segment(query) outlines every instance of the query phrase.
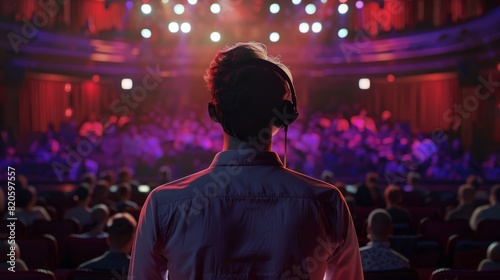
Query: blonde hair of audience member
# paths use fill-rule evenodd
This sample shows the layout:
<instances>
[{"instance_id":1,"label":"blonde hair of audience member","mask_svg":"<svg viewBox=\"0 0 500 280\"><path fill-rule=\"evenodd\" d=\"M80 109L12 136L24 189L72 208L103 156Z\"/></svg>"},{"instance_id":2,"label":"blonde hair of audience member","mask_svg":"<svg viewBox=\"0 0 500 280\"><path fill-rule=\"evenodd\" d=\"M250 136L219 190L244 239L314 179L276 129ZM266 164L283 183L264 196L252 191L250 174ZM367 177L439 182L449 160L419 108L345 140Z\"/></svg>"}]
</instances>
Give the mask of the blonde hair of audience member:
<instances>
[{"instance_id":1,"label":"blonde hair of audience member","mask_svg":"<svg viewBox=\"0 0 500 280\"><path fill-rule=\"evenodd\" d=\"M498 241L497 241L490 244L487 250L486 257L486 259L482 260L478 267L479 272L480 271L493 270L500 270L500 242Z\"/></svg>"}]
</instances>

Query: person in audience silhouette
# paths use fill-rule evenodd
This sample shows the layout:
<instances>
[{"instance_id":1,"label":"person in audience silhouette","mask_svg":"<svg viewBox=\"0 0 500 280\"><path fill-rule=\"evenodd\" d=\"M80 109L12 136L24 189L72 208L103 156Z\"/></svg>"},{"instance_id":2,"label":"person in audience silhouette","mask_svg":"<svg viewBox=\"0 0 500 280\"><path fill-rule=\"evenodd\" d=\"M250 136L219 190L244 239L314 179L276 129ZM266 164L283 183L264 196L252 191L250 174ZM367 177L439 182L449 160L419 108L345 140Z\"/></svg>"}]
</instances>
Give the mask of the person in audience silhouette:
<instances>
[{"instance_id":1,"label":"person in audience silhouette","mask_svg":"<svg viewBox=\"0 0 500 280\"><path fill-rule=\"evenodd\" d=\"M381 197L381 195L377 185L378 179L378 174L372 172L366 173L365 183L360 184L355 195L356 206L368 207L372 207L377 205Z\"/></svg>"},{"instance_id":2,"label":"person in audience silhouette","mask_svg":"<svg viewBox=\"0 0 500 280\"><path fill-rule=\"evenodd\" d=\"M104 204L108 207L111 212L116 211L115 207L114 206L115 203L111 200L109 199L109 195L110 191L109 190L110 186L107 180L99 180L93 192L91 201L90 206L94 206L98 204Z\"/></svg>"},{"instance_id":3,"label":"person in audience silhouette","mask_svg":"<svg viewBox=\"0 0 500 280\"><path fill-rule=\"evenodd\" d=\"M139 208L139 206L134 202L130 200L131 196L131 188L129 183L125 182L121 183L120 183L116 192L119 200L115 205L117 211L120 212L124 212L128 210L140 209Z\"/></svg>"},{"instance_id":4,"label":"person in audience silhouette","mask_svg":"<svg viewBox=\"0 0 500 280\"><path fill-rule=\"evenodd\" d=\"M360 252L364 271L372 271L393 270L410 267L408 259L390 248L389 237L392 232L392 223L390 214L385 209L375 209L370 214L368 218L368 225L367 230L370 241L366 246L360 248Z\"/></svg>"},{"instance_id":5,"label":"person in audience silhouette","mask_svg":"<svg viewBox=\"0 0 500 280\"><path fill-rule=\"evenodd\" d=\"M105 226L107 221L109 217L109 211L108 207L104 204L98 204L92 207L90 218L90 223L88 226L89 230L80 234L74 234L73 236L81 238L90 238L94 237L101 238L108 238L108 233L104 231Z\"/></svg>"},{"instance_id":6,"label":"person in audience silhouette","mask_svg":"<svg viewBox=\"0 0 500 280\"><path fill-rule=\"evenodd\" d=\"M35 188L31 186L26 187L28 188L18 189L16 191L16 201L15 216L19 220L21 220L29 226L36 220L46 220L50 222L51 218L46 209L41 206L36 206L37 200L37 194ZM4 216L4 220L10 217L8 211Z\"/></svg>"},{"instance_id":7,"label":"person in audience silhouette","mask_svg":"<svg viewBox=\"0 0 500 280\"><path fill-rule=\"evenodd\" d=\"M392 222L395 224L404 224L411 225L412 220L409 211L401 205L403 200L402 193L401 189L396 185L390 185L384 190L384 195L386 206L386 210L391 216Z\"/></svg>"},{"instance_id":8,"label":"person in audience silhouette","mask_svg":"<svg viewBox=\"0 0 500 280\"><path fill-rule=\"evenodd\" d=\"M486 257L486 259L483 259L480 263L478 267L478 271L486 271L491 270L500 271L500 242L498 241L497 241L490 244L487 250Z\"/></svg>"},{"instance_id":9,"label":"person in audience silhouette","mask_svg":"<svg viewBox=\"0 0 500 280\"><path fill-rule=\"evenodd\" d=\"M475 197L476 189L470 185L464 184L459 187L458 192L458 205L454 208L449 210L445 215L445 220L451 220L464 219L468 221L470 220L471 216L475 209Z\"/></svg>"},{"instance_id":10,"label":"person in audience silhouette","mask_svg":"<svg viewBox=\"0 0 500 280\"><path fill-rule=\"evenodd\" d=\"M490 191L490 205L481 206L475 209L470 219L470 225L473 230L476 230L479 223L483 220L500 220L500 183L492 187Z\"/></svg>"},{"instance_id":11,"label":"person in audience silhouette","mask_svg":"<svg viewBox=\"0 0 500 280\"><path fill-rule=\"evenodd\" d=\"M81 264L77 269L81 269L95 271L115 271L121 274L122 273L128 271L130 259L130 254L137 225L135 220L129 213L119 213L112 216L107 222L110 245L110 250L98 257Z\"/></svg>"},{"instance_id":12,"label":"person in audience silhouette","mask_svg":"<svg viewBox=\"0 0 500 280\"><path fill-rule=\"evenodd\" d=\"M88 225L91 221L91 210L89 206L91 199L92 194L90 186L86 183L82 183L74 192L72 196L72 200L77 203L77 206L69 209L64 213L64 219L74 219L78 221L81 227Z\"/></svg>"}]
</instances>

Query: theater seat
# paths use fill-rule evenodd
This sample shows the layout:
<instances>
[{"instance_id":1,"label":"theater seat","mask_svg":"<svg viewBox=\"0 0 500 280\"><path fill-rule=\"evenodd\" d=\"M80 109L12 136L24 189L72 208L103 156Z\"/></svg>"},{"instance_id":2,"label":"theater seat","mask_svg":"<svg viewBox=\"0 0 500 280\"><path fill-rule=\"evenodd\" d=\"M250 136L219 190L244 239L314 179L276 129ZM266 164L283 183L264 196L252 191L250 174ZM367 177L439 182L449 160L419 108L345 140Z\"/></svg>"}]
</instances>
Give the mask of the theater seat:
<instances>
[{"instance_id":1,"label":"theater seat","mask_svg":"<svg viewBox=\"0 0 500 280\"><path fill-rule=\"evenodd\" d=\"M408 269L391 270L387 271L374 271L364 272L364 279L367 280L419 280L419 277L417 272L413 269L410 268Z\"/></svg>"},{"instance_id":2,"label":"theater seat","mask_svg":"<svg viewBox=\"0 0 500 280\"><path fill-rule=\"evenodd\" d=\"M444 269L438 269L432 273L430 280L488 280L496 280L500 279L500 271L481 271L481 272L474 270L466 270Z\"/></svg>"},{"instance_id":3,"label":"theater seat","mask_svg":"<svg viewBox=\"0 0 500 280\"><path fill-rule=\"evenodd\" d=\"M53 236L47 235L37 236L21 238L17 238L16 241L20 249L21 257L25 262L29 269L43 269L52 270L56 268L58 263L58 247L57 242Z\"/></svg>"},{"instance_id":4,"label":"theater seat","mask_svg":"<svg viewBox=\"0 0 500 280\"><path fill-rule=\"evenodd\" d=\"M81 264L85 262L101 255L106 252L109 248L109 242L108 238L82 238L71 236L67 236L65 243L65 252L63 262L64 267L72 268L76 268Z\"/></svg>"},{"instance_id":5,"label":"theater seat","mask_svg":"<svg viewBox=\"0 0 500 280\"><path fill-rule=\"evenodd\" d=\"M0 279L5 280L39 280L55 280L54 274L50 271L45 270L41 270L19 271L15 271L14 273L10 271L1 271L0 269Z\"/></svg>"},{"instance_id":6,"label":"theater seat","mask_svg":"<svg viewBox=\"0 0 500 280\"><path fill-rule=\"evenodd\" d=\"M15 223L15 236L18 237L23 237L27 235L28 235L28 228L26 224L24 222L20 220L12 221L11 221L4 220L0 221L0 235L6 236L8 237L10 233L10 229L7 226L13 222Z\"/></svg>"},{"instance_id":7,"label":"theater seat","mask_svg":"<svg viewBox=\"0 0 500 280\"><path fill-rule=\"evenodd\" d=\"M81 270L75 270L71 272L70 271L69 275L66 280L116 280L127 279L127 271L115 272L97 272Z\"/></svg>"},{"instance_id":8,"label":"theater seat","mask_svg":"<svg viewBox=\"0 0 500 280\"><path fill-rule=\"evenodd\" d=\"M451 268L470 269L477 269L478 266L482 259L486 258L486 252L488 247L494 240L487 240L469 237L464 237L456 235L450 237L448 244L448 255L451 259Z\"/></svg>"},{"instance_id":9,"label":"theater seat","mask_svg":"<svg viewBox=\"0 0 500 280\"><path fill-rule=\"evenodd\" d=\"M500 239L500 220L482 220L478 225L476 232L476 236L480 238L498 240Z\"/></svg>"},{"instance_id":10,"label":"theater seat","mask_svg":"<svg viewBox=\"0 0 500 280\"><path fill-rule=\"evenodd\" d=\"M66 219L64 220L56 221L36 220L31 226L31 231L33 235L38 235L49 234L55 237L56 239L61 241L71 234L75 234L80 232L80 225L76 220Z\"/></svg>"},{"instance_id":11,"label":"theater seat","mask_svg":"<svg viewBox=\"0 0 500 280\"><path fill-rule=\"evenodd\" d=\"M462 236L471 236L471 231L467 220L450 220L448 221L432 220L428 218L425 218L420 221L419 233L427 237L434 238L444 250L447 245L449 237L455 234Z\"/></svg>"}]
</instances>

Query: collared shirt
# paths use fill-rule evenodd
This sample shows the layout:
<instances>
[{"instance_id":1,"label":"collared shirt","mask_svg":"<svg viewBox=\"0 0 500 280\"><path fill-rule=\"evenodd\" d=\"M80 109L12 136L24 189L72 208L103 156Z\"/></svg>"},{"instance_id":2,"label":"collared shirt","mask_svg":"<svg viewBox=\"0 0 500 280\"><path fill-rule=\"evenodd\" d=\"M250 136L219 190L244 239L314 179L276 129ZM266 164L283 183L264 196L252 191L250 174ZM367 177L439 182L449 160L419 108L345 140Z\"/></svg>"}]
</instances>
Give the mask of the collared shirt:
<instances>
[{"instance_id":1,"label":"collared shirt","mask_svg":"<svg viewBox=\"0 0 500 280\"><path fill-rule=\"evenodd\" d=\"M352 280L363 279L360 255L353 223L345 201L338 189L331 185L284 168L275 152L257 152L253 150L238 150L219 152L210 167L198 173L156 188L149 196L141 212L129 270L129 279L164 279L168 269L168 279L222 279L226 280L239 279L348 279Z\"/></svg>"},{"instance_id":2,"label":"collared shirt","mask_svg":"<svg viewBox=\"0 0 500 280\"><path fill-rule=\"evenodd\" d=\"M360 249L361 256L363 268L364 271L370 271L393 270L409 267L408 259L403 256L397 252L391 249L389 242L369 242L368 244Z\"/></svg>"},{"instance_id":3,"label":"collared shirt","mask_svg":"<svg viewBox=\"0 0 500 280\"><path fill-rule=\"evenodd\" d=\"M129 267L130 257L128 254L121 253L108 251L100 256L90 260L80 265L77 269L83 269L95 271L114 271L121 274L127 271Z\"/></svg>"}]
</instances>

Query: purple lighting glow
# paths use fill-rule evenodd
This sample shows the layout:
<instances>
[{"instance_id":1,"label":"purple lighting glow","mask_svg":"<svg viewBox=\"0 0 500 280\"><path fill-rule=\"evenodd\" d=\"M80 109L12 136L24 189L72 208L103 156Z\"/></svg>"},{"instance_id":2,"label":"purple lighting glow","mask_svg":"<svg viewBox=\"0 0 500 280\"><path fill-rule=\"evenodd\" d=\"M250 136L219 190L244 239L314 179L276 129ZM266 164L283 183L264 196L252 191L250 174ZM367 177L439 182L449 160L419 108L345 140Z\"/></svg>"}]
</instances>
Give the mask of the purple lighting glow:
<instances>
[{"instance_id":1,"label":"purple lighting glow","mask_svg":"<svg viewBox=\"0 0 500 280\"><path fill-rule=\"evenodd\" d=\"M356 1L355 5L357 9L361 9L365 6L364 5L363 1Z\"/></svg>"}]
</instances>

